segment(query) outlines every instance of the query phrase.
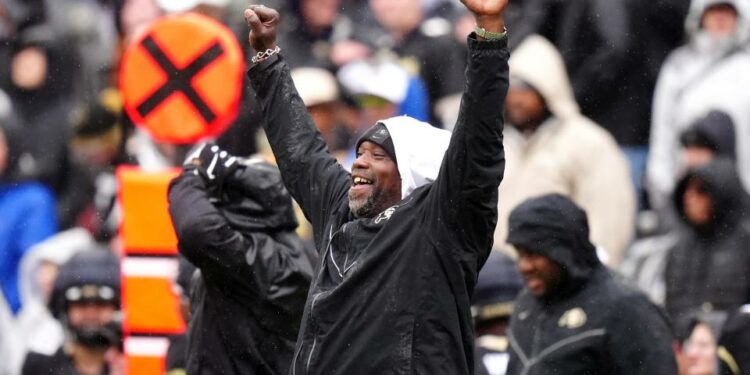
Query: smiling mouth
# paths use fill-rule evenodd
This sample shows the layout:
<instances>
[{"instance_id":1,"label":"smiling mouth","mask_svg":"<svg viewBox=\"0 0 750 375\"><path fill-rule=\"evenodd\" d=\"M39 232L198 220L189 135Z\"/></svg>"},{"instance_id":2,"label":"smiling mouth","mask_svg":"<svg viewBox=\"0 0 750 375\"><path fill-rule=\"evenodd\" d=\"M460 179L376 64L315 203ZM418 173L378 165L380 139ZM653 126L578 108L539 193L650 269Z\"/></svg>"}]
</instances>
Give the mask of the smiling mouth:
<instances>
[{"instance_id":1,"label":"smiling mouth","mask_svg":"<svg viewBox=\"0 0 750 375\"><path fill-rule=\"evenodd\" d=\"M367 185L372 185L373 183L373 181L365 178L364 177L354 176L352 180L352 185L354 186Z\"/></svg>"},{"instance_id":2,"label":"smiling mouth","mask_svg":"<svg viewBox=\"0 0 750 375\"><path fill-rule=\"evenodd\" d=\"M533 277L526 279L526 286L530 289L534 290L539 288L542 287L542 283L541 279Z\"/></svg>"}]
</instances>

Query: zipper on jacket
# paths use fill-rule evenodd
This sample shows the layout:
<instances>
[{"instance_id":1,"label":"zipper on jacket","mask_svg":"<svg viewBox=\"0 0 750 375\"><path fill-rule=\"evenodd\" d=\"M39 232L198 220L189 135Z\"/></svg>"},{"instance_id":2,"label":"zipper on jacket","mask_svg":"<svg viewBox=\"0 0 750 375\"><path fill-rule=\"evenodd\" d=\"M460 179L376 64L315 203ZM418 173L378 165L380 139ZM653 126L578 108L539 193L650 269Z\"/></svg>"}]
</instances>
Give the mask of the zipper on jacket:
<instances>
[{"instance_id":1,"label":"zipper on jacket","mask_svg":"<svg viewBox=\"0 0 750 375\"><path fill-rule=\"evenodd\" d=\"M546 311L543 309L541 309L540 313L537 317L534 326L538 328L534 330L533 340L531 347L531 353L529 353L529 357L534 357L538 354L541 337L543 329L543 324L546 319Z\"/></svg>"},{"instance_id":2,"label":"zipper on jacket","mask_svg":"<svg viewBox=\"0 0 750 375\"><path fill-rule=\"evenodd\" d=\"M314 332L313 343L309 352L305 367L305 374L309 374L309 369L311 362L312 357L314 352L317 341L317 332ZM322 293L318 293L320 294L315 295L311 304L310 312L310 316L312 317L314 312L314 308L316 303L318 299Z\"/></svg>"},{"instance_id":3,"label":"zipper on jacket","mask_svg":"<svg viewBox=\"0 0 750 375\"><path fill-rule=\"evenodd\" d=\"M313 342L307 357L305 365L305 374L309 374L309 369L317 342L317 323L313 329ZM330 255L327 253L332 253L332 245L333 239L339 232L343 231L347 223L345 223L342 228L333 233L333 227L329 227L329 234L328 245L326 246L326 250L322 255L325 263L325 257ZM326 292L321 292L315 295L311 303L309 314L309 319L313 319L315 305L317 301L322 294L326 294L331 291ZM292 363L292 375L296 375L296 369L297 361L302 350L303 345L301 345L299 351L295 353L295 356ZM321 267L317 276L318 280L321 276L320 273L325 272L325 267ZM330 254L332 262L333 260L332 254Z\"/></svg>"}]
</instances>

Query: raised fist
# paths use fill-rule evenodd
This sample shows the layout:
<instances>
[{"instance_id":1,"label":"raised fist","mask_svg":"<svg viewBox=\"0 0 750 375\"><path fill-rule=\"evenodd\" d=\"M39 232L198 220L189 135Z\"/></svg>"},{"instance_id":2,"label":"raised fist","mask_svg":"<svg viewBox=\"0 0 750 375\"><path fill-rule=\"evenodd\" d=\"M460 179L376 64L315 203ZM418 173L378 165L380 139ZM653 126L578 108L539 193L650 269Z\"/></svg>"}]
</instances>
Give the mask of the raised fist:
<instances>
[{"instance_id":1,"label":"raised fist","mask_svg":"<svg viewBox=\"0 0 750 375\"><path fill-rule=\"evenodd\" d=\"M251 5L243 12L246 22L250 29L249 36L249 41L251 45L256 52L262 52L276 47L277 29L280 18L279 12L274 9L266 7L262 5Z\"/></svg>"},{"instance_id":2,"label":"raised fist","mask_svg":"<svg viewBox=\"0 0 750 375\"><path fill-rule=\"evenodd\" d=\"M477 25L489 31L498 33L504 31L505 27L503 17L503 13L507 5L509 0L461 0L468 10L474 14Z\"/></svg>"}]
</instances>

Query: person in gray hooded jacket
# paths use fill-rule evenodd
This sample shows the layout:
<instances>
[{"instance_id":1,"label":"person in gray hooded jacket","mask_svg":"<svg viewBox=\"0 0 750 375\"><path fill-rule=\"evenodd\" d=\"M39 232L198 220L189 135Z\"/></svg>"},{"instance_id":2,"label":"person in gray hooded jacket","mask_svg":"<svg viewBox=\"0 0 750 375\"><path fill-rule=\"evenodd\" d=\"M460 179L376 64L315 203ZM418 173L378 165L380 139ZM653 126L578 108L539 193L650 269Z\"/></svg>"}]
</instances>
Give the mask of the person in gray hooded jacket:
<instances>
[{"instance_id":1,"label":"person in gray hooded jacket","mask_svg":"<svg viewBox=\"0 0 750 375\"><path fill-rule=\"evenodd\" d=\"M641 293L624 285L600 262L590 241L586 213L568 198L558 194L549 194L527 200L516 208L510 215L508 241L519 252L518 267L526 282L526 287L519 296L512 316L509 337L511 352L508 374L538 375L593 374L676 374L677 370L672 348L673 335L666 317Z\"/></svg>"}]
</instances>

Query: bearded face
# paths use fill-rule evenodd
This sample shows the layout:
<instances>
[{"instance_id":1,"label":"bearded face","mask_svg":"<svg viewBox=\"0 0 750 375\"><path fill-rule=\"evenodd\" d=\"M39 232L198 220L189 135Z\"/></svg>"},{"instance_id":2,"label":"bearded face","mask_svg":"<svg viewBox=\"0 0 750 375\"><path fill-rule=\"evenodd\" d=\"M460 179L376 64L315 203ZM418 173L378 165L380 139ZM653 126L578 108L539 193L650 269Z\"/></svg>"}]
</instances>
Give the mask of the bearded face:
<instances>
[{"instance_id":1,"label":"bearded face","mask_svg":"<svg viewBox=\"0 0 750 375\"><path fill-rule=\"evenodd\" d=\"M357 157L352 168L352 183L349 192L349 207L355 216L361 218L371 218L401 200L401 180L396 163L383 148L373 142L363 141L357 151Z\"/></svg>"}]
</instances>

